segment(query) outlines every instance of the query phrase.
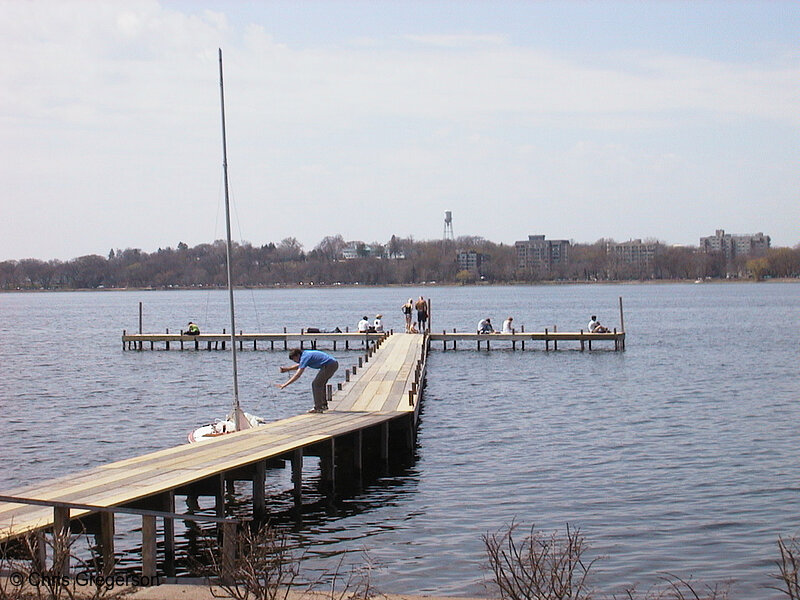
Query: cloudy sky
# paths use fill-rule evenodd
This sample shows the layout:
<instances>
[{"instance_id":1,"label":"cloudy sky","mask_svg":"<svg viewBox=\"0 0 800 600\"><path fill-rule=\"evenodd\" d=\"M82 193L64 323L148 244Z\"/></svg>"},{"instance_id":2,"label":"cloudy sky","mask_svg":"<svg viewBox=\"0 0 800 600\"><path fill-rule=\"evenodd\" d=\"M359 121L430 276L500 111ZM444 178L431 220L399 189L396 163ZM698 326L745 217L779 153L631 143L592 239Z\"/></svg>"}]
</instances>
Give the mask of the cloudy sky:
<instances>
[{"instance_id":1,"label":"cloudy sky","mask_svg":"<svg viewBox=\"0 0 800 600\"><path fill-rule=\"evenodd\" d=\"M766 232L777 247L800 243L800 1L705 2L653 1L336 1L46 1L0 0L0 131L1 137L0 259L64 259L131 246L149 252L185 241L189 246L224 237L217 48L223 48L231 189L235 206L234 239L260 245L294 236L310 251L325 235L342 234L346 240L385 241L393 234L431 240L442 236L444 211L452 210L455 233L512 243L532 233L590 243L600 238L656 238L672 244L691 244L721 228L733 233Z\"/></svg>"}]
</instances>

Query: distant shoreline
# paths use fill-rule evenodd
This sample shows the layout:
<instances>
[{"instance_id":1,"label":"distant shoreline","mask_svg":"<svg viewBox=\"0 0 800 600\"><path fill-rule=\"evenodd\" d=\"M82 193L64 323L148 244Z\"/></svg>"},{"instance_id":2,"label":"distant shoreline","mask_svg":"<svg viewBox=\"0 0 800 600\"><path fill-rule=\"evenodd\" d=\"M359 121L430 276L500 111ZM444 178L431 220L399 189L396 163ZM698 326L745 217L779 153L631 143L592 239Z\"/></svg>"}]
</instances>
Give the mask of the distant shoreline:
<instances>
[{"instance_id":1,"label":"distant shoreline","mask_svg":"<svg viewBox=\"0 0 800 600\"><path fill-rule=\"evenodd\" d=\"M577 281L504 282L500 283L490 283L484 282L471 284L443 283L375 284L325 284L291 285L235 286L236 290L326 289L355 288L404 288L467 287L473 288L486 287L537 287L583 285L657 285L680 284L741 284L800 283L800 278L770 278L759 281L752 279L711 279L700 281L689 279L635 280ZM0 293L50 293L73 292L103 292L198 291L226 291L225 286L213 287L164 287L88 288L28 289L0 289Z\"/></svg>"}]
</instances>

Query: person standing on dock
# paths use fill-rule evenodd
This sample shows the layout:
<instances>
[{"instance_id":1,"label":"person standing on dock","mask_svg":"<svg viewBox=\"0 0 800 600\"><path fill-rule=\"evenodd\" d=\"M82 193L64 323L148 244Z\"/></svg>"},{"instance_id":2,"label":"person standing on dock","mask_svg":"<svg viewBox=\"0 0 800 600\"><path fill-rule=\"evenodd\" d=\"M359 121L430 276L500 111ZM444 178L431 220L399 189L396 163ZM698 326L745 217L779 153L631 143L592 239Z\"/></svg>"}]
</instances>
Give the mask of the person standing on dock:
<instances>
[{"instance_id":1,"label":"person standing on dock","mask_svg":"<svg viewBox=\"0 0 800 600\"><path fill-rule=\"evenodd\" d=\"M402 311L404 315L405 319L405 329L406 333L411 333L411 330L413 322L413 310L414 306L413 299L409 298L408 302L402 306Z\"/></svg>"},{"instance_id":2,"label":"person standing on dock","mask_svg":"<svg viewBox=\"0 0 800 600\"><path fill-rule=\"evenodd\" d=\"M307 367L317 369L318 373L312 383L312 391L314 402L314 406L308 413L321 413L328 409L326 389L327 382L335 373L339 365L335 358L325 352L314 350L303 350L294 347L289 353L289 358L297 364L288 367L280 366L280 373L295 371L291 378L282 384L275 384L278 388L282 389L299 379Z\"/></svg>"},{"instance_id":3,"label":"person standing on dock","mask_svg":"<svg viewBox=\"0 0 800 600\"><path fill-rule=\"evenodd\" d=\"M424 333L426 329L426 325L428 318L427 308L427 303L423 297L424 296L420 296L418 301L416 302L415 307L417 311L417 325L420 333Z\"/></svg>"}]
</instances>

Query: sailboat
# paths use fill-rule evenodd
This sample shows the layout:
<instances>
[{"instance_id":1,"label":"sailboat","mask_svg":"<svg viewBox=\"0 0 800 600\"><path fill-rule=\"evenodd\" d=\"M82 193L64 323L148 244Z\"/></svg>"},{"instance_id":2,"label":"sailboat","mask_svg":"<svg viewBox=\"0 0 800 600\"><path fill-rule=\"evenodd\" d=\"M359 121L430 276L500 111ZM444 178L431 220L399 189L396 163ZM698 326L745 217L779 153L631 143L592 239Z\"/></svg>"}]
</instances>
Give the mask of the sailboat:
<instances>
[{"instance_id":1,"label":"sailboat","mask_svg":"<svg viewBox=\"0 0 800 600\"><path fill-rule=\"evenodd\" d=\"M229 191L227 161L227 149L225 119L222 52L219 48L220 101L221 109L224 186L226 225L226 253L227 283L229 302L233 379L233 402L230 412L225 418L200 427L190 432L188 436L189 442L200 442L216 438L223 435L252 428L267 423L264 419L244 412L240 406L238 384L237 352L235 336L235 318L233 284L231 270L232 252Z\"/></svg>"}]
</instances>

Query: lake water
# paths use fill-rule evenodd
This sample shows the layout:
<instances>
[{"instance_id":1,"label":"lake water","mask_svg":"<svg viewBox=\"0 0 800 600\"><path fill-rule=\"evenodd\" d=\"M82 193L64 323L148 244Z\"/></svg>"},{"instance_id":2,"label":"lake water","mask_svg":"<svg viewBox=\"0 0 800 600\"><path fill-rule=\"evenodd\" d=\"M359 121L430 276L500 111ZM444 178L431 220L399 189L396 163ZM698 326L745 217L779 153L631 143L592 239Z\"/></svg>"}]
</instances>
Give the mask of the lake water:
<instances>
[{"instance_id":1,"label":"lake water","mask_svg":"<svg viewBox=\"0 0 800 600\"><path fill-rule=\"evenodd\" d=\"M485 559L481 535L515 522L547 531L578 526L589 542L597 587L617 592L637 582L642 590L666 572L708 583L733 580L731 598L780 598L769 587L777 556L777 537L800 534L800 386L799 357L800 284L742 284L508 287L295 289L237 292L237 326L247 331L298 331L302 327L354 327L361 316L382 312L387 327L402 327L401 303L422 293L433 300L433 329L471 331L485 315L498 324L509 314L529 332L557 326L559 331L584 329L592 313L610 327L619 327L618 297L624 298L627 351L578 352L577 343L563 343L556 353L530 343L524 352L501 349L478 352L471 344L445 353L433 343L415 462L328 506L313 499L290 532L311 546L312 570L338 551L365 549L377 567L372 579L381 591L482 596ZM188 429L224 412L231 395L229 354L220 352L122 352L121 330L138 330L138 302L144 302L144 331L180 330L191 318L205 331L220 331L229 324L225 291L128 292L0 294L0 406L6 420L0 445L6 489L184 442ZM248 410L275 419L297 414L310 406L309 380L278 392L273 386L286 353L259 350L240 353L240 397ZM290 503L288 472L269 472L270 508L280 514ZM135 547L138 537L124 523L118 527L119 546ZM344 366L357 361L355 352L335 352Z\"/></svg>"}]
</instances>

